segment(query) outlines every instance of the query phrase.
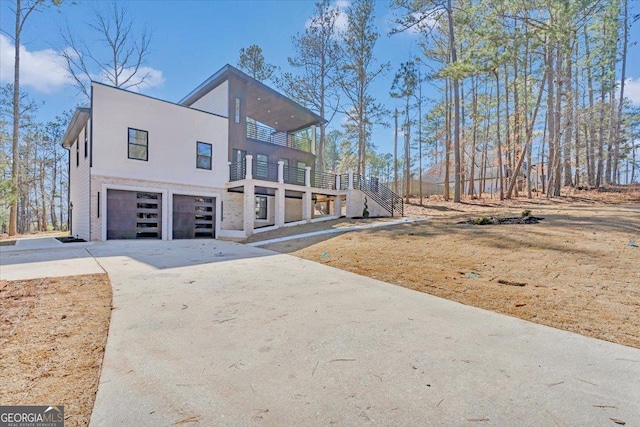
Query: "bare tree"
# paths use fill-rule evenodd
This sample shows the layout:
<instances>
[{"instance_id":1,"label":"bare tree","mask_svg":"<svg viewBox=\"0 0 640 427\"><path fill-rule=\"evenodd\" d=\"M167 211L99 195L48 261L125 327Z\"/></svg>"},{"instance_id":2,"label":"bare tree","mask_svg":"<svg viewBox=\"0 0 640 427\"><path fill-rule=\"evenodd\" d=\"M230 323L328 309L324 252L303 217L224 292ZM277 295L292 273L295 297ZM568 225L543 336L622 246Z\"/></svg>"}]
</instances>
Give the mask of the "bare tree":
<instances>
[{"instance_id":1,"label":"bare tree","mask_svg":"<svg viewBox=\"0 0 640 427\"><path fill-rule=\"evenodd\" d=\"M23 3L22 0L15 0L15 9L11 9L15 16L15 31L13 37L15 50L14 57L13 110L12 157L12 172L11 191L15 195L18 190L19 172L20 112L20 54L21 36L26 22L30 15L46 3L45 0L28 0ZM10 204L9 235L12 236L17 234L17 197L13 197ZM51 3L57 6L61 4L62 0L51 0Z\"/></svg>"},{"instance_id":2,"label":"bare tree","mask_svg":"<svg viewBox=\"0 0 640 427\"><path fill-rule=\"evenodd\" d=\"M123 89L139 88L147 82L152 74L144 65L149 52L151 37L146 27L137 35L133 30L133 21L128 18L127 10L114 1L107 13L96 9L94 22L88 24L99 36L106 45L108 52L103 59L94 54L96 48L90 48L87 43L76 39L67 25L67 31L62 33L63 42L68 46L62 50L62 56L67 70L70 76L75 82L76 87L89 99L90 95L90 81L95 80L101 80Z\"/></svg>"}]
</instances>

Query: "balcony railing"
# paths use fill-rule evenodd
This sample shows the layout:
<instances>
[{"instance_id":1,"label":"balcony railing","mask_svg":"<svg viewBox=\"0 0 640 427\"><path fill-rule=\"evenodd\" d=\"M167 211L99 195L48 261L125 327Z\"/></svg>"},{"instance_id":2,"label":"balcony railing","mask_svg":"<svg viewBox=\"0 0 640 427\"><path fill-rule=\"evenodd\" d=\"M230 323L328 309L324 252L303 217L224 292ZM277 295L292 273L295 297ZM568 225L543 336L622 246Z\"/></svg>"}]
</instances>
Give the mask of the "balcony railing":
<instances>
[{"instance_id":1,"label":"balcony railing","mask_svg":"<svg viewBox=\"0 0 640 427\"><path fill-rule=\"evenodd\" d=\"M283 180L285 183L299 185L305 185L305 169L284 165L283 170Z\"/></svg>"},{"instance_id":2,"label":"balcony railing","mask_svg":"<svg viewBox=\"0 0 640 427\"><path fill-rule=\"evenodd\" d=\"M246 134L247 138L259 141L296 149L307 152L309 152L311 148L311 140L308 136L297 133L282 132L261 124L249 121L247 123Z\"/></svg>"},{"instance_id":3,"label":"balcony railing","mask_svg":"<svg viewBox=\"0 0 640 427\"><path fill-rule=\"evenodd\" d=\"M254 180L255 179L276 182L278 182L278 164L276 163L263 162L259 161L254 161L252 171Z\"/></svg>"},{"instance_id":4,"label":"balcony railing","mask_svg":"<svg viewBox=\"0 0 640 427\"><path fill-rule=\"evenodd\" d=\"M244 160L240 162L232 163L229 165L230 175L230 182L235 181L242 180L246 178L246 164Z\"/></svg>"},{"instance_id":5,"label":"balcony railing","mask_svg":"<svg viewBox=\"0 0 640 427\"><path fill-rule=\"evenodd\" d=\"M316 171L312 176L312 181L311 186L318 188L334 190L336 189L336 175L327 173L320 172Z\"/></svg>"}]
</instances>

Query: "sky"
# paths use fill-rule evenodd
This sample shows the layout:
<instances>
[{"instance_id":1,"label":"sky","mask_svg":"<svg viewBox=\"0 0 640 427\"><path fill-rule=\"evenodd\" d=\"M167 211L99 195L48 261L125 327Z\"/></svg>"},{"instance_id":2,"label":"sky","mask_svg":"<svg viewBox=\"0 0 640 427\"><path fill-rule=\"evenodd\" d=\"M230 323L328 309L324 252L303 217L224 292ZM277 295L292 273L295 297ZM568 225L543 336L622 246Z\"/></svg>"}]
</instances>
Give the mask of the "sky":
<instances>
[{"instance_id":1,"label":"sky","mask_svg":"<svg viewBox=\"0 0 640 427\"><path fill-rule=\"evenodd\" d=\"M135 27L147 27L152 35L151 52L146 61L151 77L147 86L141 89L142 93L176 103L225 64L236 65L240 49L255 44L260 46L267 62L288 70L287 57L293 53L291 37L304 31L309 18L314 13L314 2L307 0L263 0L243 1L221 0L122 0ZM21 88L37 101L43 103L36 117L41 121L48 121L84 101L61 65L58 55L65 48L60 31L69 27L75 38L85 41L90 47L99 44L95 32L88 27L94 16L95 9L109 7L110 1L64 0L61 7L50 7L29 17L22 37ZM377 1L376 6L376 23L380 37L374 51L377 64L389 62L392 68L373 85L374 96L390 110L402 104L388 95L394 73L402 62L419 55L418 34L408 33L388 36L394 12L388 9L389 1ZM13 40L6 34L13 35L14 18L11 11L14 0L0 0L0 84L11 83L13 79ZM627 69L628 81L625 93L636 105L640 105L640 25L636 24L631 30ZM372 138L378 152L393 152L393 130L376 126ZM435 97L435 88L425 84L423 92L428 97ZM333 5L340 7L348 6L350 0L334 0ZM630 6L640 12L640 1L630 0ZM340 127L339 116L330 125ZM339 22L346 27L346 17L342 16Z\"/></svg>"}]
</instances>

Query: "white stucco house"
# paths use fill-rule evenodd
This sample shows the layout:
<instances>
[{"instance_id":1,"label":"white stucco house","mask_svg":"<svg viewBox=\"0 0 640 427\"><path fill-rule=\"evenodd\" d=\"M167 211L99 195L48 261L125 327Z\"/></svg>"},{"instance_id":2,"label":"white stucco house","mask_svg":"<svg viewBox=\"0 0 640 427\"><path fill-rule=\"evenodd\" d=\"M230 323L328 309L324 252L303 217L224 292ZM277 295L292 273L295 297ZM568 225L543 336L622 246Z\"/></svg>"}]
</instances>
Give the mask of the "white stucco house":
<instances>
[{"instance_id":1,"label":"white stucco house","mask_svg":"<svg viewBox=\"0 0 640 427\"><path fill-rule=\"evenodd\" d=\"M61 143L69 152L69 205L71 234L89 241L136 238L178 239L193 238L244 238L256 232L343 216L356 217L362 215L365 196L371 216L402 215L402 199L374 180L351 174L324 173L315 170L316 127L324 123L325 119L227 64L176 104L95 82L92 83L90 107L76 109Z\"/></svg>"}]
</instances>

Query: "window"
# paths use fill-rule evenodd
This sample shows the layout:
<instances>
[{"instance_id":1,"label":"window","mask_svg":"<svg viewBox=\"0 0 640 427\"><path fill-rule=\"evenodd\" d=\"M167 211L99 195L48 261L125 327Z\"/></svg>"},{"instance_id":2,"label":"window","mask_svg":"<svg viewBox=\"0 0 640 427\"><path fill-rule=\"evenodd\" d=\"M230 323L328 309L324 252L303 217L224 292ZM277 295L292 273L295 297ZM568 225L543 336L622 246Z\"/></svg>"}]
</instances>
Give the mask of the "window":
<instances>
[{"instance_id":1,"label":"window","mask_svg":"<svg viewBox=\"0 0 640 427\"><path fill-rule=\"evenodd\" d=\"M133 159L147 161L148 159L148 131L140 130L132 128L128 128L128 158Z\"/></svg>"},{"instance_id":2,"label":"window","mask_svg":"<svg viewBox=\"0 0 640 427\"><path fill-rule=\"evenodd\" d=\"M87 127L85 127L84 130L84 158L87 158L88 154L88 134Z\"/></svg>"},{"instance_id":3,"label":"window","mask_svg":"<svg viewBox=\"0 0 640 427\"><path fill-rule=\"evenodd\" d=\"M207 143L197 142L197 161L196 167L200 169L212 170L212 145Z\"/></svg>"},{"instance_id":4,"label":"window","mask_svg":"<svg viewBox=\"0 0 640 427\"><path fill-rule=\"evenodd\" d=\"M76 167L80 166L79 165L80 154L79 145L79 140L78 138L75 142L76 150L75 149L76 155Z\"/></svg>"},{"instance_id":5,"label":"window","mask_svg":"<svg viewBox=\"0 0 640 427\"><path fill-rule=\"evenodd\" d=\"M256 154L256 176L259 177L266 178L268 175L268 156L263 154Z\"/></svg>"},{"instance_id":6,"label":"window","mask_svg":"<svg viewBox=\"0 0 640 427\"><path fill-rule=\"evenodd\" d=\"M256 220L267 220L267 197L263 196L256 196L255 201L255 208Z\"/></svg>"},{"instance_id":7,"label":"window","mask_svg":"<svg viewBox=\"0 0 640 427\"><path fill-rule=\"evenodd\" d=\"M240 100L239 98L235 98L235 123L240 123Z\"/></svg>"}]
</instances>

